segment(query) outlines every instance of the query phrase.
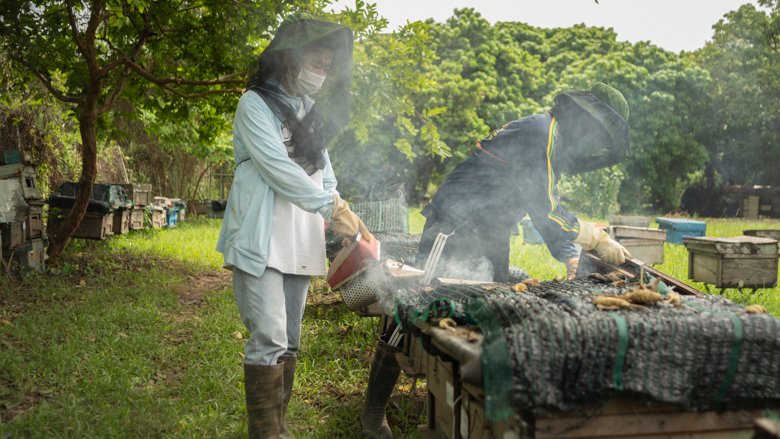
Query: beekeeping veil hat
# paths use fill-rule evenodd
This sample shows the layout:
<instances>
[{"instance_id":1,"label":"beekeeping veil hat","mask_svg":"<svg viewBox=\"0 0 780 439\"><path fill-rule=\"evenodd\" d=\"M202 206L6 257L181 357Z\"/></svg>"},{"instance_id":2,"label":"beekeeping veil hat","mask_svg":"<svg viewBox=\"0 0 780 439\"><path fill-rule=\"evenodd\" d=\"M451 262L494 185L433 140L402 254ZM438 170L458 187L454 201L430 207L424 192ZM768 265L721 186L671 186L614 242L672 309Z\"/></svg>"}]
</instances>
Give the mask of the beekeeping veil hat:
<instances>
[{"instance_id":1,"label":"beekeeping veil hat","mask_svg":"<svg viewBox=\"0 0 780 439\"><path fill-rule=\"evenodd\" d=\"M264 86L269 79L281 79L283 75L291 73L297 76L297 72L288 72L289 67L284 59L284 54L290 54L294 60L308 50L323 47L333 50L334 56L322 89L317 95L315 105L301 122L304 127L316 135L312 136L318 144L315 149L324 148L348 122L350 111L352 70L353 33L350 28L339 24L317 19L306 13L294 13L284 19L270 44L260 55L256 71L249 81L248 88L259 88ZM301 65L292 66L297 70Z\"/></svg>"},{"instance_id":2,"label":"beekeeping veil hat","mask_svg":"<svg viewBox=\"0 0 780 439\"><path fill-rule=\"evenodd\" d=\"M625 159L629 152L630 142L628 125L629 107L622 93L616 89L601 82L596 82L589 91L571 91L558 94L555 98L555 104L551 112L561 123L561 144L556 148L558 165L564 172L575 173L585 172L616 164Z\"/></svg>"}]
</instances>

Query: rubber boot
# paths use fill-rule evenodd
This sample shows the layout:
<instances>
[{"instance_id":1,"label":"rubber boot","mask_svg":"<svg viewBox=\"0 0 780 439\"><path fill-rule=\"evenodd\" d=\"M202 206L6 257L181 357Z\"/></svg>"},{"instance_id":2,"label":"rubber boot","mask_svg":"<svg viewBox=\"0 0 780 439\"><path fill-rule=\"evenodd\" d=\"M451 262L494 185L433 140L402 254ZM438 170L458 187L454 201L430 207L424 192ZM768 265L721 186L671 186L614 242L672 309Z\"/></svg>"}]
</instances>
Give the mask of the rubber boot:
<instances>
[{"instance_id":1,"label":"rubber boot","mask_svg":"<svg viewBox=\"0 0 780 439\"><path fill-rule=\"evenodd\" d=\"M278 439L280 435L280 424L282 405L283 379L284 364L279 364L271 366L244 364L246 403L248 418L248 439Z\"/></svg>"},{"instance_id":2,"label":"rubber boot","mask_svg":"<svg viewBox=\"0 0 780 439\"><path fill-rule=\"evenodd\" d=\"M294 381L297 358L292 355L283 355L279 360L284 366L283 390L280 426L280 431L282 439L294 439L295 435L289 430L285 420L288 406L291 396Z\"/></svg>"},{"instance_id":3,"label":"rubber boot","mask_svg":"<svg viewBox=\"0 0 780 439\"><path fill-rule=\"evenodd\" d=\"M393 349L379 340L372 362L365 397L364 405L360 417L364 438L392 439L393 435L386 419L385 411L395 385L400 373L400 367L395 357Z\"/></svg>"}]
</instances>

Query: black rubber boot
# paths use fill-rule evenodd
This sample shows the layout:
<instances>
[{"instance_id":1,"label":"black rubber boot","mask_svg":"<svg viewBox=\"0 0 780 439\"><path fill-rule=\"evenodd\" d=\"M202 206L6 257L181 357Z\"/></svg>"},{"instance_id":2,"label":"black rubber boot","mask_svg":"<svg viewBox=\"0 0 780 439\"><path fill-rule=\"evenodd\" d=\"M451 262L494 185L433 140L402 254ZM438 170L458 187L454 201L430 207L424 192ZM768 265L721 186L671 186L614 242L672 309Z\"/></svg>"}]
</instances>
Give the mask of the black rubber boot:
<instances>
[{"instance_id":1,"label":"black rubber boot","mask_svg":"<svg viewBox=\"0 0 780 439\"><path fill-rule=\"evenodd\" d=\"M280 424L282 405L283 379L284 364L279 364L271 366L244 364L246 404L248 416L248 438L253 439L278 439L280 435Z\"/></svg>"},{"instance_id":2,"label":"black rubber boot","mask_svg":"<svg viewBox=\"0 0 780 439\"><path fill-rule=\"evenodd\" d=\"M380 340L372 360L364 404L360 417L364 438L392 439L393 435L386 419L385 410L400 373L400 367L395 357L393 349Z\"/></svg>"},{"instance_id":3,"label":"black rubber boot","mask_svg":"<svg viewBox=\"0 0 780 439\"><path fill-rule=\"evenodd\" d=\"M282 439L293 439L296 437L288 428L285 420L288 406L291 396L294 381L297 358L292 355L284 355L278 360L283 363L284 369L282 405L280 423L280 431Z\"/></svg>"}]
</instances>

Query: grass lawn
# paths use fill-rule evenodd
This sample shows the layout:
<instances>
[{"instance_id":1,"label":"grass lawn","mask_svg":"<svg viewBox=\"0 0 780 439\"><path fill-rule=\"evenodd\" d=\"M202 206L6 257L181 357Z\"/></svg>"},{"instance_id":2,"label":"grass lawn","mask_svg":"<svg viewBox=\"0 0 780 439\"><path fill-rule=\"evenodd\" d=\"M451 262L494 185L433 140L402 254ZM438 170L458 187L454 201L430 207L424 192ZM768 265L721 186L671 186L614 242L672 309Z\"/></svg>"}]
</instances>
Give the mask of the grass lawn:
<instances>
[{"instance_id":1,"label":"grass lawn","mask_svg":"<svg viewBox=\"0 0 780 439\"><path fill-rule=\"evenodd\" d=\"M171 230L136 232L99 242L73 241L60 266L43 274L29 273L19 280L0 277L0 438L36 438L245 437L242 359L242 345L248 334L240 321L231 290L229 272L221 269L221 255L213 251L221 222L201 219L181 223ZM318 278L314 283L304 320L302 350L288 419L302 438L360 438L358 417L373 347L373 331L377 319L358 317L344 306L338 294L330 292ZM425 421L425 385L404 378L396 390L388 417L397 437L418 437L415 427ZM511 263L544 280L565 275L564 265L553 260L543 245L524 245L520 236L513 238ZM707 219L709 236L734 236L749 228L780 228L779 222L749 222ZM723 294L739 303L760 303L780 317L780 288L749 294L730 289ZM666 244L665 263L657 268L682 280L687 280L687 252L683 246ZM409 219L412 232L420 232L423 220L415 209Z\"/></svg>"}]
</instances>

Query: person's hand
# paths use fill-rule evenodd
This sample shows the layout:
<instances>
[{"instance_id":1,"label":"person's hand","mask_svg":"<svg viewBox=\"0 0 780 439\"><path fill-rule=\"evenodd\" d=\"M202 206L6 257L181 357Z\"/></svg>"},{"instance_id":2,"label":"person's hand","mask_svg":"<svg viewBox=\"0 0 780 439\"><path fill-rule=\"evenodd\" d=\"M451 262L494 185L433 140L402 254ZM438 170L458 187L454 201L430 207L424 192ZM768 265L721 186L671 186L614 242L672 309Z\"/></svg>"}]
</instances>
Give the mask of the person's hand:
<instances>
[{"instance_id":1,"label":"person's hand","mask_svg":"<svg viewBox=\"0 0 780 439\"><path fill-rule=\"evenodd\" d=\"M575 279L578 267L579 262L579 258L575 257L570 259L566 261L567 275L567 280L571 280Z\"/></svg>"},{"instance_id":2,"label":"person's hand","mask_svg":"<svg viewBox=\"0 0 780 439\"><path fill-rule=\"evenodd\" d=\"M610 264L619 265L624 263L627 258L632 257L626 248L613 239L603 230L595 227L589 223L584 222L580 222L580 231L574 242L580 245L587 250L595 250L601 259Z\"/></svg>"},{"instance_id":3,"label":"person's hand","mask_svg":"<svg viewBox=\"0 0 780 439\"><path fill-rule=\"evenodd\" d=\"M331 216L330 227L335 234L353 239L359 231L363 239L369 241L374 238L360 218L350 210L347 202L340 198L339 194L333 194L333 204Z\"/></svg>"},{"instance_id":4,"label":"person's hand","mask_svg":"<svg viewBox=\"0 0 780 439\"><path fill-rule=\"evenodd\" d=\"M616 265L619 265L624 263L626 259L631 257L631 255L627 249L619 243L604 233L604 237L597 245L594 249L603 261Z\"/></svg>"}]
</instances>

